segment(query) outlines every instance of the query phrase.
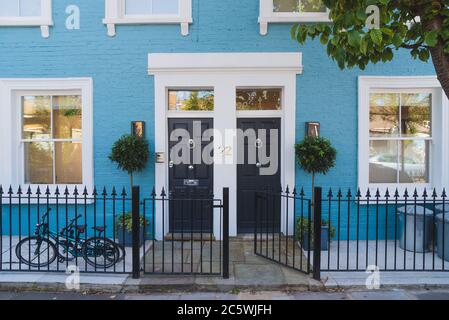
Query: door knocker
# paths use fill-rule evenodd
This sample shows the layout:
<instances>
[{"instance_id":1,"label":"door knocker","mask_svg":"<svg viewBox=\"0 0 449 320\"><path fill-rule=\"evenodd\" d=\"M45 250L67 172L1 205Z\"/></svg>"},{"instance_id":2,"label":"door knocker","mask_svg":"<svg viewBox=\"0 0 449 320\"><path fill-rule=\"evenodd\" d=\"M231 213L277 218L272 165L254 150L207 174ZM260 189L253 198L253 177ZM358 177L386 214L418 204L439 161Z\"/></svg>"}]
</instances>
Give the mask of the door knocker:
<instances>
[{"instance_id":1,"label":"door knocker","mask_svg":"<svg viewBox=\"0 0 449 320\"><path fill-rule=\"evenodd\" d=\"M195 141L193 139L189 139L189 142L188 140L189 147L190 149L194 149L195 147Z\"/></svg>"}]
</instances>

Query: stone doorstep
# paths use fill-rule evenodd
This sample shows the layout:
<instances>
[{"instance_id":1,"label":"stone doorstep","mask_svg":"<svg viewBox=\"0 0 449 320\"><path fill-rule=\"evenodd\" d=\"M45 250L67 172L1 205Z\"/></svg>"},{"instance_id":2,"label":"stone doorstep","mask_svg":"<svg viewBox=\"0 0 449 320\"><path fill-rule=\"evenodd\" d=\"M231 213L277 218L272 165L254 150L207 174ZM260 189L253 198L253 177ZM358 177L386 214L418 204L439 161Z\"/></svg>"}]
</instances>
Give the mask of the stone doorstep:
<instances>
[{"instance_id":1,"label":"stone doorstep","mask_svg":"<svg viewBox=\"0 0 449 320\"><path fill-rule=\"evenodd\" d=\"M187 232L185 233L170 233L168 234L163 238L167 241L202 241L215 241L215 237L213 234L209 233L191 233Z\"/></svg>"}]
</instances>

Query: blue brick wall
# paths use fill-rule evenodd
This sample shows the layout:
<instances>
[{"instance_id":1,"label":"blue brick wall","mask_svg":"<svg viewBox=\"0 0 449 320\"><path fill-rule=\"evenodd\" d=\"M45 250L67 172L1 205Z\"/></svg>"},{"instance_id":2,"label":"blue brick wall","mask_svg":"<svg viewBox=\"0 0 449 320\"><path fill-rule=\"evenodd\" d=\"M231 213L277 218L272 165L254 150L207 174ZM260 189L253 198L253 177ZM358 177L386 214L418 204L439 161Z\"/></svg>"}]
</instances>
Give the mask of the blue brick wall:
<instances>
[{"instance_id":1,"label":"blue brick wall","mask_svg":"<svg viewBox=\"0 0 449 320\"><path fill-rule=\"evenodd\" d=\"M327 176L317 176L317 184L327 187L332 186L338 181L339 186L355 188L357 184L357 76L362 75L433 75L433 65L411 60L407 51L399 52L393 63L372 66L363 72L358 70L340 71L334 63L328 59L324 48L317 42L311 42L302 47L290 39L290 24L270 24L268 36L260 36L258 22L259 0L193 0L193 23L190 27L190 36L181 37L179 25L153 25L117 26L117 37L111 38L106 35L106 27L101 23L104 16L104 1L80 0L53 0L55 25L50 29L50 38L42 39L39 28L0 27L0 77L92 77L94 82L94 148L95 184L100 185L128 185L128 176L117 170L107 157L113 142L124 133L129 132L129 123L133 120L143 120L147 122L147 137L154 152L154 80L147 75L147 53L159 52L303 52L304 74L297 77L297 140L302 139L304 134L304 122L313 120L321 123L322 135L331 139L338 151L337 166ZM65 30L65 8L72 4L79 5L81 12L81 30ZM154 163L149 163L148 169L136 177L136 183L141 185L147 194L154 182ZM310 177L297 168L297 186L310 185Z\"/></svg>"}]
</instances>

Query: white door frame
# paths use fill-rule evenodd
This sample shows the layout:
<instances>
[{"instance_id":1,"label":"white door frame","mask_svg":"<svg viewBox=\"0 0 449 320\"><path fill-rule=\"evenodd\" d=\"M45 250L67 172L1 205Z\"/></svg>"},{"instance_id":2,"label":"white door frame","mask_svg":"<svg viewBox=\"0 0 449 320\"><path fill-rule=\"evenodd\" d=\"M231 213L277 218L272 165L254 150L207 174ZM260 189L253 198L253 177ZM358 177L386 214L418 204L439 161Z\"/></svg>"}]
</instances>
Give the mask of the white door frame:
<instances>
[{"instance_id":1,"label":"white door frame","mask_svg":"<svg viewBox=\"0 0 449 320\"><path fill-rule=\"evenodd\" d=\"M296 76L302 73L302 58L301 53L206 53L178 54L174 53L162 54L149 54L149 74L154 76L155 104L155 152L162 152L166 154L164 163L155 163L155 187L158 193L163 187L167 190L168 182L168 134L167 119L176 117L189 118L214 118L214 128L224 133L226 129L236 129L238 117L249 117L253 118L268 117L276 117L281 118L282 133L281 144L281 182L283 186L295 186L295 160L294 149L296 125ZM235 111L236 91L237 87L283 87L283 105L281 111ZM168 96L166 91L171 88L214 88L215 104L214 111L208 112L178 112L168 111ZM234 149L229 155L221 155L224 164L214 164L214 193L216 198L222 198L222 187L230 187L230 236L237 236L237 200L236 195L237 187L236 164L237 155ZM156 239L162 239L162 206L156 206ZM220 219L218 209L214 214L214 233L217 239L220 234ZM223 145L223 140L214 139L216 150ZM166 216L164 230L168 230L168 216ZM283 215L281 221L286 222ZM235 139L231 138L234 146ZM229 140L225 140L226 147Z\"/></svg>"}]
</instances>

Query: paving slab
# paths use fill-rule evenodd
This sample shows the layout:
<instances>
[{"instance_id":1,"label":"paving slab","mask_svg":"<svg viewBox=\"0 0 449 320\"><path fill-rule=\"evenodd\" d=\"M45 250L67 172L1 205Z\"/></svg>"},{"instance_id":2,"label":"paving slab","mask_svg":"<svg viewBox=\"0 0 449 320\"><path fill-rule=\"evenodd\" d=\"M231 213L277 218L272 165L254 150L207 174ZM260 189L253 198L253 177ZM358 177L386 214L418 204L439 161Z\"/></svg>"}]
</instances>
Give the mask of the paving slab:
<instances>
[{"instance_id":1,"label":"paving slab","mask_svg":"<svg viewBox=\"0 0 449 320\"><path fill-rule=\"evenodd\" d=\"M418 300L449 300L449 292L447 291L421 291L419 292L415 291L410 293L415 296Z\"/></svg>"},{"instance_id":2,"label":"paving slab","mask_svg":"<svg viewBox=\"0 0 449 320\"><path fill-rule=\"evenodd\" d=\"M340 293L340 292L336 293L314 292L302 292L298 293L293 293L292 295L292 299L295 300L349 300L348 296L344 293Z\"/></svg>"},{"instance_id":3,"label":"paving slab","mask_svg":"<svg viewBox=\"0 0 449 320\"><path fill-rule=\"evenodd\" d=\"M349 293L350 299L357 300L410 300L414 297L401 290L393 290L389 291L377 290L373 290L371 291L357 291Z\"/></svg>"}]
</instances>

